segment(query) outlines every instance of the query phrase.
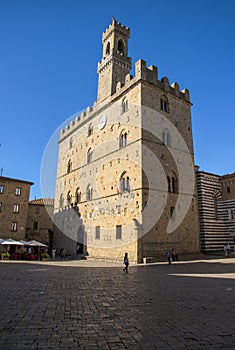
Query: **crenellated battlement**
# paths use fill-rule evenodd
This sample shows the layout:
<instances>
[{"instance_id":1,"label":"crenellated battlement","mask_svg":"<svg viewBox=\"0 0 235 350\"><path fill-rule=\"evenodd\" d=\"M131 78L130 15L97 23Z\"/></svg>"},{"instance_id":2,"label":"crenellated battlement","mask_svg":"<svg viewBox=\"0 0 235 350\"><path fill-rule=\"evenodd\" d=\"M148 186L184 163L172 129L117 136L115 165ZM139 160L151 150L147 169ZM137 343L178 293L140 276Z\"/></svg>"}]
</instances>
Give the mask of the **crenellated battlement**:
<instances>
[{"instance_id":1,"label":"crenellated battlement","mask_svg":"<svg viewBox=\"0 0 235 350\"><path fill-rule=\"evenodd\" d=\"M103 43L110 37L113 31L114 30L119 31L125 36L128 38L130 37L130 29L119 22L113 17L112 18L112 22L109 26L105 31L102 36L102 39Z\"/></svg>"},{"instance_id":2,"label":"crenellated battlement","mask_svg":"<svg viewBox=\"0 0 235 350\"><path fill-rule=\"evenodd\" d=\"M159 88L167 94L171 94L176 97L190 103L190 97L189 90L187 89L180 90L179 84L177 82L173 82L170 86L169 78L165 76L158 80L158 69L156 66L152 65L148 67L146 66L146 62L141 59L136 62L135 67L135 76L127 74L125 78L125 83L118 82L116 85L116 91L114 95L110 96L111 100L109 102L113 99L115 99L138 81L141 80ZM70 122L70 124L65 126L65 128L61 130L60 139L64 138L66 136L72 132L75 128L96 114L99 113L103 106L99 104L99 108L97 110L97 102L95 101L92 108L91 106L87 107L85 111L81 112L81 114L76 116L74 120Z\"/></svg>"},{"instance_id":3,"label":"crenellated battlement","mask_svg":"<svg viewBox=\"0 0 235 350\"><path fill-rule=\"evenodd\" d=\"M91 117L92 117L95 111L96 103L96 101L93 106L94 107L88 106L85 111L83 111L78 115L75 116L74 120L73 120L60 131L60 140L65 137L69 135L72 132L80 125L85 121Z\"/></svg>"},{"instance_id":4,"label":"crenellated battlement","mask_svg":"<svg viewBox=\"0 0 235 350\"><path fill-rule=\"evenodd\" d=\"M146 61L140 59L135 64L135 73L133 77L130 73L131 66L132 64L131 59L128 55L128 40L130 36L130 29L119 22L112 16L112 22L103 34L102 38L103 44L103 55L101 60L98 64L98 69L97 71L99 75L97 101L94 103L93 107L88 107L81 114L76 116L74 120L62 130L60 134L60 140L68 136L79 126L84 124L90 119L102 111L103 108L113 101L118 100L119 96L125 94L127 89L131 88L140 81L144 84L150 84L154 87L158 88L167 95L170 94L190 104L190 95L188 89L184 89L181 91L178 83L174 81L171 85L167 76L165 76L159 79L158 74L158 68L153 65L146 67Z\"/></svg>"},{"instance_id":5,"label":"crenellated battlement","mask_svg":"<svg viewBox=\"0 0 235 350\"><path fill-rule=\"evenodd\" d=\"M170 83L168 77L164 76L159 81L158 76L158 69L156 66L152 65L149 67L146 66L146 62L141 59L136 62L135 67L135 75L134 77L128 74L125 79L125 84L123 85L119 82L117 83L116 88L116 95L121 93L139 80L142 80L150 84L159 88L167 93L169 93L187 102L190 102L190 97L189 90L187 89L180 90L179 84L177 82L173 82L170 86Z\"/></svg>"},{"instance_id":6,"label":"crenellated battlement","mask_svg":"<svg viewBox=\"0 0 235 350\"><path fill-rule=\"evenodd\" d=\"M166 92L171 94L188 102L190 102L189 90L185 89L181 91L178 83L174 82L170 85L168 77L164 76L159 81L158 76L158 68L155 66L151 65L151 66L147 68L146 63L144 60L140 60L136 62L135 67L135 76L138 78L158 87Z\"/></svg>"}]
</instances>

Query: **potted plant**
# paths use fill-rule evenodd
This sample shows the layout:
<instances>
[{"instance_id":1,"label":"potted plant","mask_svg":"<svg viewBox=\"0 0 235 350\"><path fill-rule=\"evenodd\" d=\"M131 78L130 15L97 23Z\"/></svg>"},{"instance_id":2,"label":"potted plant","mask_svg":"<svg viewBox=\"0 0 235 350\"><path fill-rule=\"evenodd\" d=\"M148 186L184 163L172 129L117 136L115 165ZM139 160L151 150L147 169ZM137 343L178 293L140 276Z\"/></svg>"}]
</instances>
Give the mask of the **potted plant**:
<instances>
[{"instance_id":1,"label":"potted plant","mask_svg":"<svg viewBox=\"0 0 235 350\"><path fill-rule=\"evenodd\" d=\"M42 253L41 255L41 259L39 260L46 261L44 260L49 260L50 258L49 254L47 253Z\"/></svg>"},{"instance_id":2,"label":"potted plant","mask_svg":"<svg viewBox=\"0 0 235 350\"><path fill-rule=\"evenodd\" d=\"M10 254L7 252L3 252L5 253L1 253L1 259L4 260L9 260Z\"/></svg>"}]
</instances>

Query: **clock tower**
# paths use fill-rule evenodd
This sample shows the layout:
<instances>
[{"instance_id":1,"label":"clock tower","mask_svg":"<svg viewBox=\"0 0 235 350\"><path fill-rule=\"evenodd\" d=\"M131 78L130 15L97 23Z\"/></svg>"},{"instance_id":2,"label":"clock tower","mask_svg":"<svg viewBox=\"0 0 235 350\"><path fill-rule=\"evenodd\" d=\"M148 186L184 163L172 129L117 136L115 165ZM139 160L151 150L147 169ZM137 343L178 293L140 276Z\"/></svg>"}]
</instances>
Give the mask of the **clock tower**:
<instances>
[{"instance_id":1,"label":"clock tower","mask_svg":"<svg viewBox=\"0 0 235 350\"><path fill-rule=\"evenodd\" d=\"M116 92L116 86L119 81L124 86L126 75L130 73L131 65L131 59L128 55L128 40L130 36L130 29L121 24L122 23L117 22L115 18L112 18L112 22L103 34L102 38L103 48L102 60L98 64L98 90L97 103L103 102L106 98L112 95Z\"/></svg>"}]
</instances>

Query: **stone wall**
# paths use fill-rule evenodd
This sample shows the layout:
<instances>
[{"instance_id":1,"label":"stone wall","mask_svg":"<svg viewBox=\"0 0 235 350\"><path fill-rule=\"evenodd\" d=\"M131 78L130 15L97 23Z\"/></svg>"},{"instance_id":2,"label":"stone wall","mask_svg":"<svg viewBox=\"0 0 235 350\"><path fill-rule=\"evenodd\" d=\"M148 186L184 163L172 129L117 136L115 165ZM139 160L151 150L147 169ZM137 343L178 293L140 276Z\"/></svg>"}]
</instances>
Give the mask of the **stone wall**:
<instances>
[{"instance_id":1,"label":"stone wall","mask_svg":"<svg viewBox=\"0 0 235 350\"><path fill-rule=\"evenodd\" d=\"M30 190L30 186L34 183L25 181L9 178L4 177L0 177L0 185L2 189L4 187L3 193L0 193L0 201L1 205L0 218L0 238L11 238L17 240L25 239L27 217L28 211L28 205Z\"/></svg>"},{"instance_id":2,"label":"stone wall","mask_svg":"<svg viewBox=\"0 0 235 350\"><path fill-rule=\"evenodd\" d=\"M48 230L53 230L53 220L54 202L52 199L49 204L45 203L42 199L38 200L34 200L29 202L28 211L27 221L27 225L26 240L37 240L43 243L48 245L49 241Z\"/></svg>"}]
</instances>

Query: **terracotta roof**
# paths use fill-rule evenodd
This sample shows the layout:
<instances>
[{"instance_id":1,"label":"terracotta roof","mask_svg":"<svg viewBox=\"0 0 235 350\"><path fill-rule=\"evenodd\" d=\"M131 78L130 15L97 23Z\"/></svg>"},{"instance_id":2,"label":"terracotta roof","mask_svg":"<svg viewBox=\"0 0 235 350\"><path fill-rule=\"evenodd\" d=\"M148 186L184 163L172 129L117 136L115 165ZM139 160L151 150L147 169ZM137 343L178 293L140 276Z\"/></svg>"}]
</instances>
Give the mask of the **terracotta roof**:
<instances>
[{"instance_id":1,"label":"terracotta roof","mask_svg":"<svg viewBox=\"0 0 235 350\"><path fill-rule=\"evenodd\" d=\"M52 198L39 198L41 199L36 199L29 201L29 204L40 205L49 205L54 206L54 199Z\"/></svg>"}]
</instances>

